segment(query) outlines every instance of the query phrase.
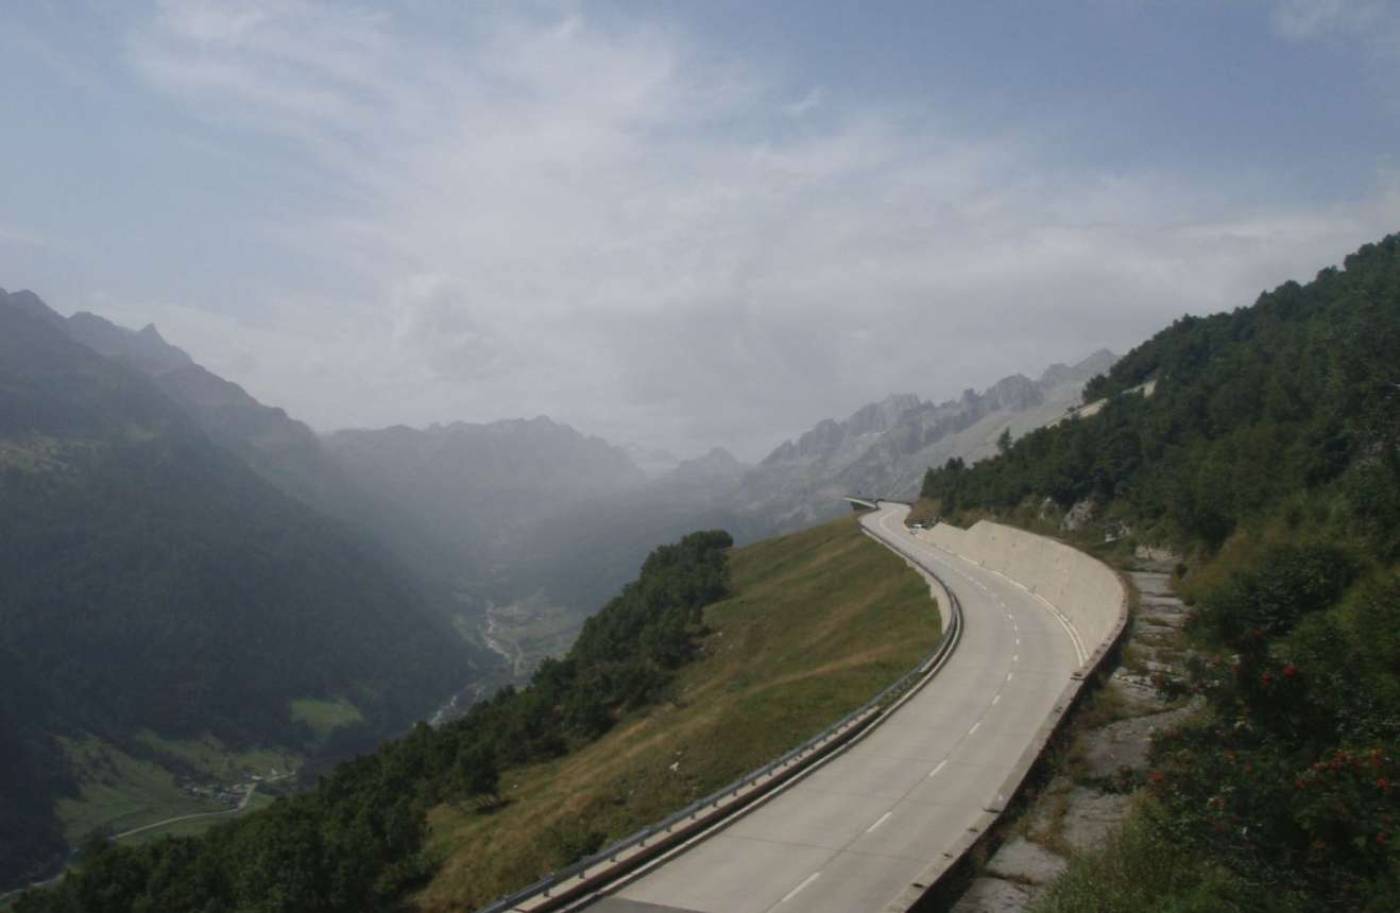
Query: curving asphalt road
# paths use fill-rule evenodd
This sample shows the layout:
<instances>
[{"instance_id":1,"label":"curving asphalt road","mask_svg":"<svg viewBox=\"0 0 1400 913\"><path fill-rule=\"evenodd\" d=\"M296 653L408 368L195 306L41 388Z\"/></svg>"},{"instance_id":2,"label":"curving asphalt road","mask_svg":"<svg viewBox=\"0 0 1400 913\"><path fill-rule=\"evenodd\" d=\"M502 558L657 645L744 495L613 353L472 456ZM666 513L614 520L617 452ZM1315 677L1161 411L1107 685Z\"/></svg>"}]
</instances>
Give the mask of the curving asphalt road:
<instances>
[{"instance_id":1,"label":"curving asphalt road","mask_svg":"<svg viewBox=\"0 0 1400 913\"><path fill-rule=\"evenodd\" d=\"M1046 604L1009 579L920 542L905 529L908 506L885 503L861 519L867 530L911 555L955 592L965 613L962 641L936 678L857 744L716 833L656 865L588 907L591 913L844 913L880 909L902 894L929 864L961 843L990 809L1001 809L1000 790L1082 660L1071 633Z\"/></svg>"}]
</instances>

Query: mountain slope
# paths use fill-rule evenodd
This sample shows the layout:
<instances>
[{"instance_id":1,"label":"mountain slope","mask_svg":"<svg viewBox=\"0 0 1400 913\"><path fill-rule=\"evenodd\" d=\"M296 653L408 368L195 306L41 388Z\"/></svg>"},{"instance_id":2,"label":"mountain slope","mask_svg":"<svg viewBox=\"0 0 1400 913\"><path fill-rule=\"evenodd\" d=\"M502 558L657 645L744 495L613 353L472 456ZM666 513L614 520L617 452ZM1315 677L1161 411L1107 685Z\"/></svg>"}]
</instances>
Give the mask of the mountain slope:
<instances>
[{"instance_id":1,"label":"mountain slope","mask_svg":"<svg viewBox=\"0 0 1400 913\"><path fill-rule=\"evenodd\" d=\"M588 528L569 530L572 540L563 548L543 547L541 536L578 505L607 499L641 486L646 478L622 449L543 417L478 424L461 422L418 429L399 426L384 429L339 431L323 439L331 459L348 480L365 495L377 522L400 553L418 551L422 571L452 588L460 624L472 625L482 609L532 600L556 607L576 622L595 609L626 579L656 539L630 558L621 576L592 573L584 542L589 540Z\"/></svg>"},{"instance_id":2,"label":"mountain slope","mask_svg":"<svg viewBox=\"0 0 1400 913\"><path fill-rule=\"evenodd\" d=\"M1064 508L1090 498L1111 515L1123 515L1157 538L1219 547L1241 523L1266 515L1286 499L1331 486L1378 530L1400 517L1386 474L1393 469L1400 403L1400 333L1397 329L1400 241L1394 236L1347 257L1344 270L1327 269L1306 287L1290 281L1246 308L1202 318L1185 317L1136 348L1086 389L1090 398L1108 400L1098 414L1031 433L1017 442L1001 460L974 465L949 464L928 474L923 494L941 500L945 508L986 507L1005 509L1047 495ZM1130 391L1155 380L1150 398Z\"/></svg>"},{"instance_id":3,"label":"mountain slope","mask_svg":"<svg viewBox=\"0 0 1400 913\"><path fill-rule=\"evenodd\" d=\"M721 448L666 468L651 460L651 478L636 467L627 451L545 419L334 433L325 445L351 483L379 499L378 521L382 527L396 505L403 509L397 538L421 544L398 553L419 553L454 590L459 625L470 627L484 614L490 641L516 665L528 668L544 651L556 650L626 577L654 544L697 527L724 527L740 542L751 542L838 516L848 509L842 498L853 491L911 497L929 464L953 455L969 458L992 453L1002 432L1020 434L1058 418L1079 402L1083 384L1114 361L1110 353L1100 352L1073 366L1054 365L1037 380L1010 376L980 394L970 390L957 400L936 404L905 394L866 406L844 421L828 420L778 448L758 466L745 465Z\"/></svg>"},{"instance_id":4,"label":"mountain slope","mask_svg":"<svg viewBox=\"0 0 1400 913\"><path fill-rule=\"evenodd\" d=\"M241 387L218 376L196 363L186 352L166 342L152 324L133 332L92 313L78 312L67 319L66 330L71 337L96 352L145 374L192 418L204 432L282 490L326 512L342 516L357 499L333 463L325 457L315 433L304 424L289 417L283 409L263 405Z\"/></svg>"},{"instance_id":5,"label":"mountain slope","mask_svg":"<svg viewBox=\"0 0 1400 913\"><path fill-rule=\"evenodd\" d=\"M1364 247L1305 285L1290 281L1235 312L1183 318L1135 349L1088 389L1105 404L1096 414L1031 433L996 458L971 465L955 461L929 472L922 491L948 517L996 513L1029 525L1054 521L1055 507L1094 505L1098 515L1077 533L1085 541L1126 551L1138 542L1173 545L1185 555L1181 588L1193 606L1186 627L1194 654L1183 676L1160 678L1169 695L1196 695L1201 711L1180 728L1155 737L1142 809L1130 822L1128 837L1073 865L1070 880L1047 895L1043 908L1061 913L1139 909L1217 909L1264 910L1400 910L1400 858L1395 839L1400 810L1400 659L1400 234ZM1139 871L1161 882L1147 896Z\"/></svg>"},{"instance_id":6,"label":"mountain slope","mask_svg":"<svg viewBox=\"0 0 1400 913\"><path fill-rule=\"evenodd\" d=\"M706 633L699 658L679 674L673 701L627 720L600 740L561 759L517 769L505 780L507 804L492 815L443 802L431 811L431 851L447 860L415 905L425 913L473 909L570 862L579 845L606 845L763 765L860 704L919 661L939 638L939 619L926 587L900 560L864 536L850 517L817 528L744 546L730 553L734 593L705 609Z\"/></svg>"},{"instance_id":7,"label":"mountain slope","mask_svg":"<svg viewBox=\"0 0 1400 913\"><path fill-rule=\"evenodd\" d=\"M139 731L175 739L212 736L231 746L310 746L315 735L292 717L291 701L307 698L349 702L366 718L360 738L394 728L425 712L469 677L469 655L416 591L343 527L272 487L233 455L215 445L184 411L145 377L73 340L63 320L28 293L0 294L0 559L0 673L3 678L0 803L51 822L36 833L8 814L0 815L1 874L8 880L32 874L53 856L52 802L61 748L55 737L94 737L128 748Z\"/></svg>"},{"instance_id":8,"label":"mountain slope","mask_svg":"<svg viewBox=\"0 0 1400 913\"><path fill-rule=\"evenodd\" d=\"M317 788L195 840L99 849L72 877L19 900L16 913L206 909L341 911L463 910L504 889L520 886L604 840L626 833L793 746L863 702L916 664L938 638L938 617L924 582L849 520L733 552L724 532L695 533L651 553L638 576L590 622L570 655L540 667L527 688L505 691L456 722L433 730L425 726L333 771Z\"/></svg>"},{"instance_id":9,"label":"mountain slope","mask_svg":"<svg viewBox=\"0 0 1400 913\"><path fill-rule=\"evenodd\" d=\"M929 465L952 456L972 458L996 452L998 437L1007 431L1016 436L1055 420L1079 402L1084 383L1114 362L1112 354L1100 351L1074 366L1052 365L1036 382L1018 375L1004 379L980 394L970 390L957 400L935 405L912 395L896 395L864 407L843 421L826 420L795 440L783 443L757 466L745 465L720 448L657 475L646 484L563 507L530 535L530 551L559 556L551 561L557 593L595 594L597 584L617 585L652 543L697 526L723 526L742 544L813 525L848 511L844 496L857 491L889 497L912 497Z\"/></svg>"},{"instance_id":10,"label":"mountain slope","mask_svg":"<svg viewBox=\"0 0 1400 913\"><path fill-rule=\"evenodd\" d=\"M913 497L927 468L954 456L969 460L995 453L997 439L1006 431L1016 437L1054 420L1080 401L1083 385L1114 362L1114 355L1102 350L1073 366L1053 365L1035 382L1019 374L1003 379L980 394L969 389L959 399L936 404L910 394L894 395L863 407L843 421L827 419L797 439L784 442L747 475L734 498L735 508L747 515L764 517L773 531L800 527L843 511L842 496L855 492L898 498Z\"/></svg>"},{"instance_id":11,"label":"mountain slope","mask_svg":"<svg viewBox=\"0 0 1400 913\"><path fill-rule=\"evenodd\" d=\"M68 335L99 353L145 374L215 442L230 452L278 489L327 515L352 525L359 537L380 547L414 582L437 611L454 621L467 636L481 625L479 601L460 599L464 580L476 580L490 565L453 546L436 533L442 522L425 523L418 504L385 496L381 488L357 486L313 430L279 408L262 404L239 386L198 365L187 353L165 341L152 324L135 332L90 313L78 312L66 320Z\"/></svg>"}]
</instances>

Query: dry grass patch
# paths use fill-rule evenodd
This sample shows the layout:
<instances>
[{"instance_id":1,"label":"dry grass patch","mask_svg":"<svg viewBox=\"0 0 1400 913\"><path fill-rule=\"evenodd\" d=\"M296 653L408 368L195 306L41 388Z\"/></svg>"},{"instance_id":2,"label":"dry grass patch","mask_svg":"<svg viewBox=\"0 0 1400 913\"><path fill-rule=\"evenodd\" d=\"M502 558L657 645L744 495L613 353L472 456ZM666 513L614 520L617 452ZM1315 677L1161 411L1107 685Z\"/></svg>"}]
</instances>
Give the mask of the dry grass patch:
<instances>
[{"instance_id":1,"label":"dry grass patch","mask_svg":"<svg viewBox=\"0 0 1400 913\"><path fill-rule=\"evenodd\" d=\"M737 550L731 554L734 596L707 608L704 656L681 672L672 701L621 723L605 737L564 758L502 773L503 805L492 811L442 805L430 813L430 850L443 862L436 878L415 900L425 912L474 908L670 813L779 755L858 706L910 668L932 648L939 636L938 618L926 584L898 558L862 535L853 517Z\"/></svg>"}]
</instances>

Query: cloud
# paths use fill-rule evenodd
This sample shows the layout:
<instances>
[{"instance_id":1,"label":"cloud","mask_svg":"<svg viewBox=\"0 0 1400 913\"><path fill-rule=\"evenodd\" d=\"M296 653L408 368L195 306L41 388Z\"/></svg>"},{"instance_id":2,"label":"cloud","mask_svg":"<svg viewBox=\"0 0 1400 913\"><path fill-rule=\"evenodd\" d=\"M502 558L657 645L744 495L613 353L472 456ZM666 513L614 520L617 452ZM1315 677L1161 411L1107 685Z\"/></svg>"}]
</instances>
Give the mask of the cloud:
<instances>
[{"instance_id":1,"label":"cloud","mask_svg":"<svg viewBox=\"0 0 1400 913\"><path fill-rule=\"evenodd\" d=\"M1355 36L1394 19L1395 15L1386 0L1273 0L1272 22L1277 31L1285 37L1296 40L1310 40L1339 34Z\"/></svg>"},{"instance_id":2,"label":"cloud","mask_svg":"<svg viewBox=\"0 0 1400 913\"><path fill-rule=\"evenodd\" d=\"M817 109L822 103L824 99L824 94L821 88L813 88L804 95L783 107L783 111L789 116L796 118L801 117Z\"/></svg>"},{"instance_id":3,"label":"cloud","mask_svg":"<svg viewBox=\"0 0 1400 913\"><path fill-rule=\"evenodd\" d=\"M215 129L278 138L315 178L267 231L308 263L308 275L336 270L357 293L335 296L314 287L286 289L269 308L275 326L167 309L168 334L217 365L243 365L253 392L327 427L547 413L601 434L697 452L723 442L751 457L802 427L898 389L938 396L1111 345L1123 348L1179 313L1246 304L1261 288L1327 263L1383 230L1400 200L1391 187L1370 204L1303 212L1266 210L1200 190L1181 177L1049 169L1043 140L1022 134L973 135L927 109L836 106L815 89L804 94L651 23L607 24L574 12L477 7L470 22L426 23L406 12L266 0L247 4L169 2L129 37L127 56L140 76ZM1279 29L1321 30L1338 16L1280 10Z\"/></svg>"},{"instance_id":4,"label":"cloud","mask_svg":"<svg viewBox=\"0 0 1400 913\"><path fill-rule=\"evenodd\" d=\"M1400 8L1390 0L1272 0L1271 23L1276 33L1288 40L1296 42L1332 41L1354 46L1369 56L1379 78L1391 84L1400 76ZM1393 101L1396 97L1393 86L1389 94Z\"/></svg>"},{"instance_id":5,"label":"cloud","mask_svg":"<svg viewBox=\"0 0 1400 913\"><path fill-rule=\"evenodd\" d=\"M437 376L444 379L467 381L480 380L500 373L508 364L503 347L490 329L475 316L476 307L471 289L459 280L444 275L417 275L408 278L391 296L393 323L393 343L406 351L410 359L422 358Z\"/></svg>"},{"instance_id":6,"label":"cloud","mask_svg":"<svg viewBox=\"0 0 1400 913\"><path fill-rule=\"evenodd\" d=\"M0 244L19 245L34 247L47 247L49 242L39 233L17 226L0 223Z\"/></svg>"}]
</instances>

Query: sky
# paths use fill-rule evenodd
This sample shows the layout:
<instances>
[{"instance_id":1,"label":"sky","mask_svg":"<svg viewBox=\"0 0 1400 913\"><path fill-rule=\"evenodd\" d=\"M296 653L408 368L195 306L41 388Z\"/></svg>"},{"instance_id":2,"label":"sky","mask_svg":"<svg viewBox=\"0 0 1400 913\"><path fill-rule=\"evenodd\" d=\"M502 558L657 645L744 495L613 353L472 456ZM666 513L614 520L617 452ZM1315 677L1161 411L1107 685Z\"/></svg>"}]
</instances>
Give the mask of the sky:
<instances>
[{"instance_id":1,"label":"sky","mask_svg":"<svg viewBox=\"0 0 1400 913\"><path fill-rule=\"evenodd\" d=\"M1400 225L1400 1L1374 0L1022 0L1018 2L428 2L37 0L7 6L0 35L0 287L33 289L64 314L88 309L135 328L150 322L207 367L320 430L547 415L609 439L693 456L719 444L750 460L815 423L900 391L940 400L1107 347L1122 353L1180 315L1241 307L1290 277L1302 280Z\"/></svg>"}]
</instances>

